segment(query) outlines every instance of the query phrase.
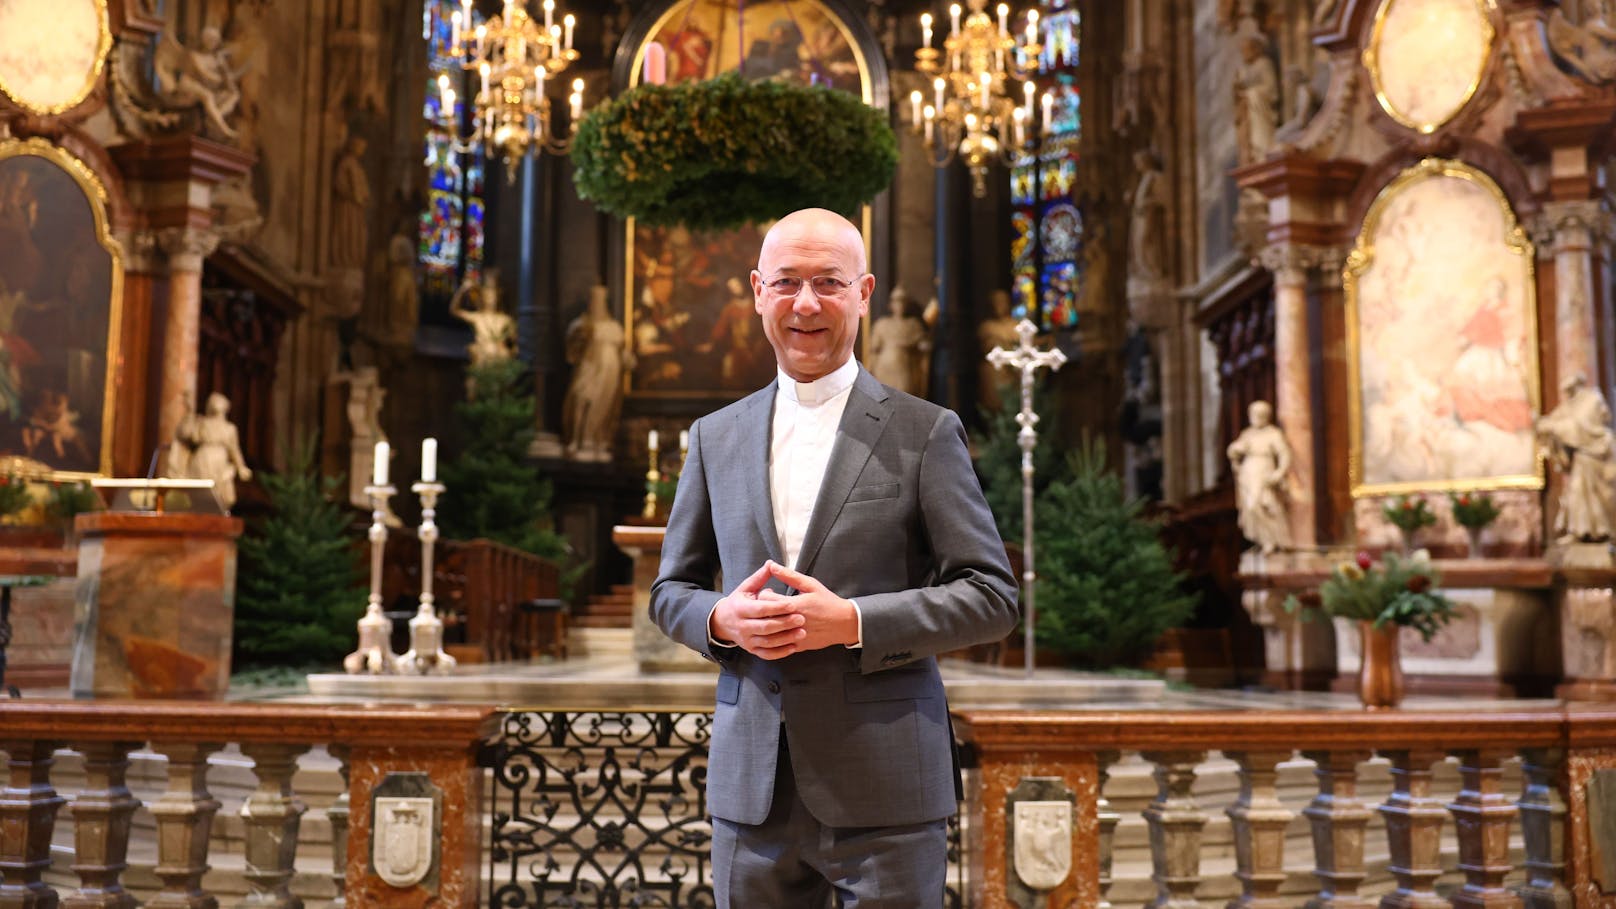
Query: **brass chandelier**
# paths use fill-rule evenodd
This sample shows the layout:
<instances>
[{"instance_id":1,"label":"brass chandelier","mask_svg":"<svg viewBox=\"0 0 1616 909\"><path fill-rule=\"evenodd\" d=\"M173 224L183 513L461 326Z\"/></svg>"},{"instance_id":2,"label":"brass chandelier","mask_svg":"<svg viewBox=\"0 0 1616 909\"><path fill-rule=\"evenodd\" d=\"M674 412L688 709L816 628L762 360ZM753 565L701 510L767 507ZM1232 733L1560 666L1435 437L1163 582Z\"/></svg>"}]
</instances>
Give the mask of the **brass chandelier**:
<instances>
[{"instance_id":1,"label":"brass chandelier","mask_svg":"<svg viewBox=\"0 0 1616 909\"><path fill-rule=\"evenodd\" d=\"M941 169L957 158L963 159L972 176L974 195L983 197L988 166L996 160L1008 165L1037 147L1029 138L1037 87L1032 80L1040 51L1037 9L1027 11L1024 31L1013 34L1009 27L1010 11L1007 3L996 6L997 22L986 12L987 0L968 0L969 11L963 16L959 3L950 5L950 29L940 49L933 47L933 20L929 12L920 16L924 44L916 53L916 70L934 78L932 103L927 103L919 89L910 94L911 118L914 131L922 135L930 162ZM1043 94L1040 134L1047 134L1051 125L1053 96ZM1012 89L1012 83L1021 83L1019 92Z\"/></svg>"},{"instance_id":2,"label":"brass chandelier","mask_svg":"<svg viewBox=\"0 0 1616 909\"><path fill-rule=\"evenodd\" d=\"M568 96L570 120L566 135L558 136L552 121L552 105L546 91L547 83L579 58L572 41L576 20L570 12L555 22L556 0L542 0L543 26L526 11L526 0L504 0L501 13L472 28L472 0L461 0L462 9L454 11L451 55L459 59L462 69L478 71L480 88L473 100L473 125L470 135L462 138L452 125L455 109L455 93L446 75L439 76L438 84L445 118L450 120L455 152L464 153L481 141L490 157L497 151L505 161L508 178L513 179L519 161L536 148L563 155L570 147L573 132L582 113L583 79L574 79Z\"/></svg>"}]
</instances>

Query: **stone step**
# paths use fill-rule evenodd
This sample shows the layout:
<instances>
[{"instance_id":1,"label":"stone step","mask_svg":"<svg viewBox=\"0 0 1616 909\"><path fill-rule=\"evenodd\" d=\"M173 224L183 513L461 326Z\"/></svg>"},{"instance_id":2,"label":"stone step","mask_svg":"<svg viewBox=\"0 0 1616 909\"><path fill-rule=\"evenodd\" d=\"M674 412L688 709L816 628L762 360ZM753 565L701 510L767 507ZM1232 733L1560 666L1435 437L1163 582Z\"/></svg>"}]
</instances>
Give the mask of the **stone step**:
<instances>
[{"instance_id":1,"label":"stone step","mask_svg":"<svg viewBox=\"0 0 1616 909\"><path fill-rule=\"evenodd\" d=\"M569 653L573 658L582 657L591 658L617 656L631 659L633 654L633 632L628 626L596 627L574 624L569 629Z\"/></svg>"}]
</instances>

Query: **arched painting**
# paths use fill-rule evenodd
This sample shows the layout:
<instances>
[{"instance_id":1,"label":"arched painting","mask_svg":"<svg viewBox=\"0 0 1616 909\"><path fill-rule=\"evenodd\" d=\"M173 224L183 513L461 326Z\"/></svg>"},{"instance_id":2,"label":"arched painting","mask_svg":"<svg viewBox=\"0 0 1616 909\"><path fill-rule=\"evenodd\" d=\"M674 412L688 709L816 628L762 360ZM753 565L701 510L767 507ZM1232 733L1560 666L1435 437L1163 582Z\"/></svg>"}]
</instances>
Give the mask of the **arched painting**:
<instances>
[{"instance_id":1,"label":"arched painting","mask_svg":"<svg viewBox=\"0 0 1616 909\"><path fill-rule=\"evenodd\" d=\"M754 309L749 277L767 224L723 231L694 231L679 227L646 227L629 218L625 224L625 325L635 364L627 379L627 391L641 397L735 398L767 384L775 374L774 359ZM867 62L848 25L836 12L814 0L768 0L739 5L721 0L685 0L666 7L635 51L630 86L642 80L645 49L654 40L666 50L666 76L668 83L708 78L738 69L749 78L827 85L856 94L868 104L873 95ZM865 205L861 224L868 243L871 214Z\"/></svg>"},{"instance_id":2,"label":"arched painting","mask_svg":"<svg viewBox=\"0 0 1616 909\"><path fill-rule=\"evenodd\" d=\"M0 141L0 275L0 460L25 459L61 475L110 474L114 346L119 330L122 272L121 251L108 232L105 189L83 163L45 141Z\"/></svg>"},{"instance_id":3,"label":"arched painting","mask_svg":"<svg viewBox=\"0 0 1616 909\"><path fill-rule=\"evenodd\" d=\"M1456 160L1426 159L1390 181L1371 206L1346 269L1351 439L1349 468L1354 496L1434 489L1537 488L1543 483L1531 425L1540 405L1532 248L1500 188L1485 173Z\"/></svg>"}]
</instances>

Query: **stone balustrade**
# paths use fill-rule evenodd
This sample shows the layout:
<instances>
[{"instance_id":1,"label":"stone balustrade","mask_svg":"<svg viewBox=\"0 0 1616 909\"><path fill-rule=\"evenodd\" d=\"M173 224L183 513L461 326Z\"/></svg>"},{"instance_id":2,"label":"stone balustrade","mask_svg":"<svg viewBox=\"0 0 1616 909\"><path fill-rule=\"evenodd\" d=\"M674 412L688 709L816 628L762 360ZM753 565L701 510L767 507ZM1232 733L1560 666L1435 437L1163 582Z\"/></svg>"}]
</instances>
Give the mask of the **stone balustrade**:
<instances>
[{"instance_id":1,"label":"stone balustrade","mask_svg":"<svg viewBox=\"0 0 1616 909\"><path fill-rule=\"evenodd\" d=\"M1616 844L1599 842L1589 818L1589 782L1599 771L1616 769L1616 707L1549 704L1543 707L1439 711L1338 712L1264 711L1135 712L969 711L958 713L956 727L979 767L966 821L975 871L968 904L985 909L1008 906L1007 884L1016 873L1004 844L1010 833L1005 799L1025 777L1058 778L1076 794L1069 875L1048 897L1050 906L1108 906L1115 831L1123 817L1100 795L1121 754L1136 754L1152 768L1157 795L1143 810L1158 908L1186 909L1224 904L1203 868L1203 833L1221 810L1233 837L1235 894L1228 907L1539 907L1601 906L1616 903ZM1235 766L1239 792L1227 806L1197 800L1194 783L1214 751ZM1294 767L1299 757L1313 763L1314 795L1304 807L1281 800L1276 783L1280 766ZM1312 844L1312 884L1298 891L1296 866L1308 857L1287 852L1287 830L1301 816ZM1372 756L1380 780L1389 769L1390 791L1372 801L1359 792ZM1434 794L1432 770L1457 764L1458 781L1445 798ZM1366 849L1383 855L1375 887L1367 887ZM1519 791L1506 791L1505 780L1519 779Z\"/></svg>"},{"instance_id":2,"label":"stone balustrade","mask_svg":"<svg viewBox=\"0 0 1616 909\"><path fill-rule=\"evenodd\" d=\"M9 773L0 792L0 909L134 907L138 902L123 886L134 817L144 806L155 826L159 891L142 905L162 909L198 909L219 904L202 884L209 865L210 832L221 805L208 790L209 757L231 742L251 761L257 786L241 807L247 895L240 905L290 908L303 905L290 891L304 805L291 785L299 755L320 744L339 760L349 789L327 813L333 828L332 873L339 905L371 907L478 906L482 776L476 760L479 748L497 726L497 716L487 707L446 705L416 708L407 706L0 700L0 749L8 757ZM433 798L434 831L410 844L434 855L422 880L402 887L384 882L371 849L375 797L395 794ZM145 806L132 794L127 780L131 753L146 748L167 758L166 792ZM72 871L79 885L60 893L47 882L55 823L64 806L74 826ZM82 786L66 799L53 787L52 768L63 747L82 756Z\"/></svg>"}]
</instances>

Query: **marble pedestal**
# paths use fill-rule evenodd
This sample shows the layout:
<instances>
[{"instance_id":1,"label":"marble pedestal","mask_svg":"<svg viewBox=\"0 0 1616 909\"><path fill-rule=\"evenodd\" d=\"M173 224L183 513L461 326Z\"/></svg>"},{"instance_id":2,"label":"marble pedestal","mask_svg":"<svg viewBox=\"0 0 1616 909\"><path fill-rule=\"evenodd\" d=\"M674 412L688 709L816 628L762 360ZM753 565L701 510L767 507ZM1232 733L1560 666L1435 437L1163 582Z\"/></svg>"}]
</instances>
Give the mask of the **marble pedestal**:
<instances>
[{"instance_id":1,"label":"marble pedestal","mask_svg":"<svg viewBox=\"0 0 1616 909\"><path fill-rule=\"evenodd\" d=\"M239 519L216 515L101 512L78 516L76 527L80 539L71 686L74 697L121 698L222 698L229 681L236 565L236 542L243 525Z\"/></svg>"},{"instance_id":2,"label":"marble pedestal","mask_svg":"<svg viewBox=\"0 0 1616 909\"><path fill-rule=\"evenodd\" d=\"M633 560L633 600L632 629L633 651L636 662L642 672L709 670L716 672L717 666L668 638L649 618L650 591L659 571L665 527L618 525L613 528L613 543Z\"/></svg>"},{"instance_id":3,"label":"marble pedestal","mask_svg":"<svg viewBox=\"0 0 1616 909\"><path fill-rule=\"evenodd\" d=\"M1568 700L1616 701L1616 555L1607 543L1575 543L1556 547L1549 554L1556 567L1555 591L1560 625L1564 680L1556 694Z\"/></svg>"}]
</instances>

